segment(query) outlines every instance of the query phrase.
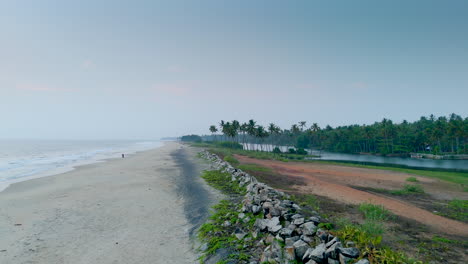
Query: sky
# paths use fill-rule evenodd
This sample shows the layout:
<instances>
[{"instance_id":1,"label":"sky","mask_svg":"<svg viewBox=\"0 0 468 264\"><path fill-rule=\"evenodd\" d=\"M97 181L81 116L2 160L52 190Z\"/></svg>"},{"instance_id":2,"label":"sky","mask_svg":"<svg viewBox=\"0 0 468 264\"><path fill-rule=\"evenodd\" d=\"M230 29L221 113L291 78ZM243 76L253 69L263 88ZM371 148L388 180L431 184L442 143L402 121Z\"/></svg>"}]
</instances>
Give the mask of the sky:
<instances>
[{"instance_id":1,"label":"sky","mask_svg":"<svg viewBox=\"0 0 468 264\"><path fill-rule=\"evenodd\" d=\"M387 117L397 122L418 120L420 116L457 114L468 117L468 1L397 0L387 1L360 0L354 1L253 1L249 0L223 1L127 1L1 0L0 8L0 138L69 139L155 139L166 136L178 136L190 133L209 134L208 127L221 121L255 119L261 124L274 123L286 129L300 121L334 126L354 124L369 124Z\"/></svg>"}]
</instances>

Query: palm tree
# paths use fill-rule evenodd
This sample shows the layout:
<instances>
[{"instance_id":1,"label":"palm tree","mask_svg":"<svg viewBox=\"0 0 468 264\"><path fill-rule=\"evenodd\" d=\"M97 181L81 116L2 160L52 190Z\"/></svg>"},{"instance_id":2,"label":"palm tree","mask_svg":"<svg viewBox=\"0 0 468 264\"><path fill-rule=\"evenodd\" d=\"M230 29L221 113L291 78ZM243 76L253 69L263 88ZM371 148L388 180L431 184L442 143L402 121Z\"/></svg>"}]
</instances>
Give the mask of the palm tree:
<instances>
[{"instance_id":1,"label":"palm tree","mask_svg":"<svg viewBox=\"0 0 468 264\"><path fill-rule=\"evenodd\" d=\"M231 124L231 128L232 132L234 135L233 137L236 137L238 134L238 132L240 128L240 124L237 120L233 120ZM237 141L238 143L238 138Z\"/></svg>"},{"instance_id":2,"label":"palm tree","mask_svg":"<svg viewBox=\"0 0 468 264\"><path fill-rule=\"evenodd\" d=\"M263 139L267 137L268 137L268 133L265 129L264 127L259 125L260 126L257 126L255 131L255 135L259 140L260 138L260 146L262 152L263 150Z\"/></svg>"},{"instance_id":3,"label":"palm tree","mask_svg":"<svg viewBox=\"0 0 468 264\"><path fill-rule=\"evenodd\" d=\"M306 121L301 121L298 123L301 129L301 131L303 131L305 126L306 126Z\"/></svg>"},{"instance_id":4,"label":"palm tree","mask_svg":"<svg viewBox=\"0 0 468 264\"><path fill-rule=\"evenodd\" d=\"M245 136L248 130L248 124L246 123L242 123L239 129L239 130L242 134L242 139L243 147L245 144L247 147L247 151L248 149L248 144L246 145L245 142L246 144L245 140Z\"/></svg>"},{"instance_id":5,"label":"palm tree","mask_svg":"<svg viewBox=\"0 0 468 264\"><path fill-rule=\"evenodd\" d=\"M215 134L218 130L215 125L211 125L209 128L210 132L211 132L214 139L213 141L216 141L216 136Z\"/></svg>"},{"instance_id":6,"label":"palm tree","mask_svg":"<svg viewBox=\"0 0 468 264\"><path fill-rule=\"evenodd\" d=\"M248 121L247 126L247 131L248 135L255 138L256 134L256 122L252 119Z\"/></svg>"}]
</instances>

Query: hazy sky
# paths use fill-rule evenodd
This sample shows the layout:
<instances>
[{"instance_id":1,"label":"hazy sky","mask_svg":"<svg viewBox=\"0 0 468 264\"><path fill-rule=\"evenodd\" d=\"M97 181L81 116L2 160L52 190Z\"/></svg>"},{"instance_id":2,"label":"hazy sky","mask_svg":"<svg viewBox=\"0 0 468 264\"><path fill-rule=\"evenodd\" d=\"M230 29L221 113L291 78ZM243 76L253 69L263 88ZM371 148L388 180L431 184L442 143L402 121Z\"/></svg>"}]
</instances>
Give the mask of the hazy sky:
<instances>
[{"instance_id":1,"label":"hazy sky","mask_svg":"<svg viewBox=\"0 0 468 264\"><path fill-rule=\"evenodd\" d=\"M264 124L273 122L285 128L298 121L318 122L320 126L371 123L386 117L399 122L404 119L415 120L422 115L447 115L454 112L466 117L468 112L468 1L360 1L173 1L87 1L34 1L0 1L0 138L127 139L155 138L190 133L209 133L207 127L222 119L243 121L253 118Z\"/></svg>"}]
</instances>

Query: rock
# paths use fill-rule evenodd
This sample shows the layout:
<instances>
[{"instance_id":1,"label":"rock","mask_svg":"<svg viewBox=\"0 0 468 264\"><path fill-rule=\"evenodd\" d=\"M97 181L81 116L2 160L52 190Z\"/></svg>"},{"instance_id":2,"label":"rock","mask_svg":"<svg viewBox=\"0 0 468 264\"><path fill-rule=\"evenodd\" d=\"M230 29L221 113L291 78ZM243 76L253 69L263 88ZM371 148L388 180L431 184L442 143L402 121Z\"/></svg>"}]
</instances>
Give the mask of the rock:
<instances>
[{"instance_id":1,"label":"rock","mask_svg":"<svg viewBox=\"0 0 468 264\"><path fill-rule=\"evenodd\" d=\"M317 228L313 222L306 222L308 223L304 223L301 227L304 235L314 235L316 231Z\"/></svg>"},{"instance_id":2,"label":"rock","mask_svg":"<svg viewBox=\"0 0 468 264\"><path fill-rule=\"evenodd\" d=\"M319 263L320 263L324 262L326 258L325 255L326 248L324 243L318 245L313 249L309 249L307 253L304 255L303 260L307 260L311 259Z\"/></svg>"},{"instance_id":3,"label":"rock","mask_svg":"<svg viewBox=\"0 0 468 264\"><path fill-rule=\"evenodd\" d=\"M266 228L267 230L268 224L267 219L256 219L255 224L254 222L254 227L260 230L261 231L265 230Z\"/></svg>"},{"instance_id":4,"label":"rock","mask_svg":"<svg viewBox=\"0 0 468 264\"><path fill-rule=\"evenodd\" d=\"M284 249L284 255L287 260L294 260L296 258L295 254L295 250L293 246L286 246Z\"/></svg>"},{"instance_id":5,"label":"rock","mask_svg":"<svg viewBox=\"0 0 468 264\"><path fill-rule=\"evenodd\" d=\"M325 254L326 256L327 257L335 259L338 259L338 254L337 249L338 247L342 247L342 243L341 242L337 242L333 244L326 250Z\"/></svg>"},{"instance_id":6,"label":"rock","mask_svg":"<svg viewBox=\"0 0 468 264\"><path fill-rule=\"evenodd\" d=\"M309 260L306 264L319 264L317 262L313 260Z\"/></svg>"},{"instance_id":7,"label":"rock","mask_svg":"<svg viewBox=\"0 0 468 264\"><path fill-rule=\"evenodd\" d=\"M293 224L298 225L302 225L304 222L304 218L296 218L298 219L294 219Z\"/></svg>"},{"instance_id":8,"label":"rock","mask_svg":"<svg viewBox=\"0 0 468 264\"><path fill-rule=\"evenodd\" d=\"M260 212L260 207L256 205L252 205L252 213L257 214Z\"/></svg>"},{"instance_id":9,"label":"rock","mask_svg":"<svg viewBox=\"0 0 468 264\"><path fill-rule=\"evenodd\" d=\"M327 243L326 246L328 248L330 247L337 242L339 242L339 238L335 237Z\"/></svg>"},{"instance_id":10,"label":"rock","mask_svg":"<svg viewBox=\"0 0 468 264\"><path fill-rule=\"evenodd\" d=\"M314 241L313 236L303 235L301 236L301 240L306 241L304 242L309 243L313 241L313 239Z\"/></svg>"},{"instance_id":11,"label":"rock","mask_svg":"<svg viewBox=\"0 0 468 264\"><path fill-rule=\"evenodd\" d=\"M239 213L238 216L239 219L243 219L245 216L245 214L243 213Z\"/></svg>"},{"instance_id":12,"label":"rock","mask_svg":"<svg viewBox=\"0 0 468 264\"><path fill-rule=\"evenodd\" d=\"M339 264L341 263L337 260L330 258L328 258L327 262L328 260L328 264Z\"/></svg>"},{"instance_id":13,"label":"rock","mask_svg":"<svg viewBox=\"0 0 468 264\"><path fill-rule=\"evenodd\" d=\"M351 258L355 258L359 257L359 250L356 248L351 248L337 247L337 252L347 257Z\"/></svg>"},{"instance_id":14,"label":"rock","mask_svg":"<svg viewBox=\"0 0 468 264\"><path fill-rule=\"evenodd\" d=\"M322 229L317 229L316 233L317 237L319 237L322 242L327 243L328 241L328 232Z\"/></svg>"},{"instance_id":15,"label":"rock","mask_svg":"<svg viewBox=\"0 0 468 264\"><path fill-rule=\"evenodd\" d=\"M284 237L290 237L292 234L294 230L288 228L284 228L280 230L279 234Z\"/></svg>"},{"instance_id":16,"label":"rock","mask_svg":"<svg viewBox=\"0 0 468 264\"><path fill-rule=\"evenodd\" d=\"M291 215L291 219L295 220L296 219L302 218L304 217L300 214L296 214L292 216Z\"/></svg>"},{"instance_id":17,"label":"rock","mask_svg":"<svg viewBox=\"0 0 468 264\"><path fill-rule=\"evenodd\" d=\"M293 204L292 207L297 210L301 210L301 207L296 204Z\"/></svg>"},{"instance_id":18,"label":"rock","mask_svg":"<svg viewBox=\"0 0 468 264\"><path fill-rule=\"evenodd\" d=\"M295 242L299 240L299 237L295 236L296 237L290 237L285 239L285 242L286 246L292 246L294 243Z\"/></svg>"},{"instance_id":19,"label":"rock","mask_svg":"<svg viewBox=\"0 0 468 264\"><path fill-rule=\"evenodd\" d=\"M237 228L234 233L234 234L238 240L241 240L248 234L242 231L242 230Z\"/></svg>"},{"instance_id":20,"label":"rock","mask_svg":"<svg viewBox=\"0 0 468 264\"><path fill-rule=\"evenodd\" d=\"M293 246L295 250L295 254L298 258L302 259L307 250L310 248L308 244L301 240L297 240L293 245Z\"/></svg>"},{"instance_id":21,"label":"rock","mask_svg":"<svg viewBox=\"0 0 468 264\"><path fill-rule=\"evenodd\" d=\"M345 264L352 263L350 262L354 259L344 256L343 254L339 254L339 260L340 264Z\"/></svg>"},{"instance_id":22,"label":"rock","mask_svg":"<svg viewBox=\"0 0 468 264\"><path fill-rule=\"evenodd\" d=\"M231 226L231 225L230 221L225 221L222 226L226 227Z\"/></svg>"},{"instance_id":23,"label":"rock","mask_svg":"<svg viewBox=\"0 0 468 264\"><path fill-rule=\"evenodd\" d=\"M362 259L357 262L354 264L369 264L370 262L366 259Z\"/></svg>"}]
</instances>

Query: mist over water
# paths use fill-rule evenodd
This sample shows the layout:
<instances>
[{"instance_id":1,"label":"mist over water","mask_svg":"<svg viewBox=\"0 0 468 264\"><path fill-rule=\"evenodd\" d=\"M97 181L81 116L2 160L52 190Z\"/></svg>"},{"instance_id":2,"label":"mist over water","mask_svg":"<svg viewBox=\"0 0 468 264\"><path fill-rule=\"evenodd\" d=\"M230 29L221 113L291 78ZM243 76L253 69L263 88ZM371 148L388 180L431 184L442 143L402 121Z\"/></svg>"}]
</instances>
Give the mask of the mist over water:
<instances>
[{"instance_id":1,"label":"mist over water","mask_svg":"<svg viewBox=\"0 0 468 264\"><path fill-rule=\"evenodd\" d=\"M158 147L163 144L158 141L137 141L133 140L105 141L79 141L57 140L0 140L0 191L6 188L9 184L34 178L55 174L71 170L76 166L97 162L104 159L113 158L120 158L122 154L129 154Z\"/></svg>"}]
</instances>

